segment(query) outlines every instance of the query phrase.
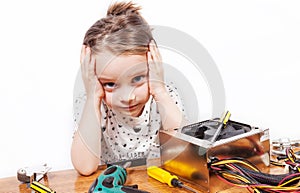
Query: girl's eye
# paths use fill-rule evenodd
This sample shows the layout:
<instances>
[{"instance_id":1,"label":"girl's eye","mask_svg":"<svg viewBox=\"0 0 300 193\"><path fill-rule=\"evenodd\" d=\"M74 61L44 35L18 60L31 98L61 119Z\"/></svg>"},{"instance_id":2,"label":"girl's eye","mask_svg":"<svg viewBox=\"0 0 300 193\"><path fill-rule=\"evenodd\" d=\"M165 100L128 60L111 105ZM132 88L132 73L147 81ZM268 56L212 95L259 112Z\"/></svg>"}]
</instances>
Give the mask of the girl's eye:
<instances>
[{"instance_id":1,"label":"girl's eye","mask_svg":"<svg viewBox=\"0 0 300 193\"><path fill-rule=\"evenodd\" d=\"M143 81L145 77L144 75L140 75L142 76L137 76L132 79L132 83L137 83Z\"/></svg>"},{"instance_id":2,"label":"girl's eye","mask_svg":"<svg viewBox=\"0 0 300 193\"><path fill-rule=\"evenodd\" d=\"M113 89L116 85L116 84L112 82L107 82L109 83L104 83L103 86L104 87L108 89Z\"/></svg>"}]
</instances>

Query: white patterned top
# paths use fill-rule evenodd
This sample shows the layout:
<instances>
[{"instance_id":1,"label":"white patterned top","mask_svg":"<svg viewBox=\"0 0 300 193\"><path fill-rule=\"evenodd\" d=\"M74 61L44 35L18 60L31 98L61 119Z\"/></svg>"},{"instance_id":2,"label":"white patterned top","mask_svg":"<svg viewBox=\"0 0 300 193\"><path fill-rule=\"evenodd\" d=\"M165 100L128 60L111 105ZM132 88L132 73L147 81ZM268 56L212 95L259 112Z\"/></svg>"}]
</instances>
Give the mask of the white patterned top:
<instances>
[{"instance_id":1,"label":"white patterned top","mask_svg":"<svg viewBox=\"0 0 300 193\"><path fill-rule=\"evenodd\" d=\"M142 114L138 117L133 117L116 112L108 108L106 104L102 101L101 110L101 130L102 134L101 143L101 164L129 159L144 158L155 158L160 156L158 133L161 128L161 120L155 100L151 97L150 97L143 110ZM81 116L82 111L86 98L85 92L83 93L74 100L74 119L77 130L77 124ZM169 93L174 102L182 111L185 116L183 103L180 98L176 87L170 84L166 86Z\"/></svg>"}]
</instances>

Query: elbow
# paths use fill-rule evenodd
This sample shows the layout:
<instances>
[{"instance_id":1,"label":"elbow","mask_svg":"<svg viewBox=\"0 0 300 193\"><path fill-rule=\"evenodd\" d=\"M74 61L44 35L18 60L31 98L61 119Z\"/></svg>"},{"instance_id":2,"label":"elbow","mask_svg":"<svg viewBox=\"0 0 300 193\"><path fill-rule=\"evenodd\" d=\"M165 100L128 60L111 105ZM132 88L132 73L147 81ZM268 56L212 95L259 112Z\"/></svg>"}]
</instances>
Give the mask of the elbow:
<instances>
[{"instance_id":1,"label":"elbow","mask_svg":"<svg viewBox=\"0 0 300 193\"><path fill-rule=\"evenodd\" d=\"M98 165L96 164L94 165L88 165L78 166L74 165L75 170L81 175L85 176L89 176L96 172L98 168Z\"/></svg>"},{"instance_id":2,"label":"elbow","mask_svg":"<svg viewBox=\"0 0 300 193\"><path fill-rule=\"evenodd\" d=\"M91 175L95 172L97 171L99 163L99 159L98 159L95 157L81 156L83 155L74 154L74 152L72 152L71 157L72 164L74 168L80 175L87 176Z\"/></svg>"},{"instance_id":3,"label":"elbow","mask_svg":"<svg viewBox=\"0 0 300 193\"><path fill-rule=\"evenodd\" d=\"M73 143L71 149L71 159L74 169L80 174L86 176L92 175L93 173L97 171L99 163L99 157L98 157L93 154L91 154L81 141L82 140L76 140L76 138L74 138Z\"/></svg>"},{"instance_id":4,"label":"elbow","mask_svg":"<svg viewBox=\"0 0 300 193\"><path fill-rule=\"evenodd\" d=\"M88 168L80 169L82 170L76 169L76 170L79 174L85 176L89 176L93 174L95 171L96 173L97 168L98 167L94 168Z\"/></svg>"}]
</instances>

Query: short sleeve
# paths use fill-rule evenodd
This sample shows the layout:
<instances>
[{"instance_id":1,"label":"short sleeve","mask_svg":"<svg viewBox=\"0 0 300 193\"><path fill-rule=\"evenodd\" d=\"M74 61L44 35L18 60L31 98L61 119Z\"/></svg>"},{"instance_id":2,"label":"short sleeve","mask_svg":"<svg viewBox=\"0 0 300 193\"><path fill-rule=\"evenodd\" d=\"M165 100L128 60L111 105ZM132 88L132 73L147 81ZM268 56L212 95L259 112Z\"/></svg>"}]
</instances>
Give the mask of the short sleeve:
<instances>
[{"instance_id":1,"label":"short sleeve","mask_svg":"<svg viewBox=\"0 0 300 193\"><path fill-rule=\"evenodd\" d=\"M81 118L82 113L84 105L86 101L86 94L85 92L81 92L76 96L74 97L73 106L73 118L75 126L75 132L78 128L78 125Z\"/></svg>"},{"instance_id":2,"label":"short sleeve","mask_svg":"<svg viewBox=\"0 0 300 193\"><path fill-rule=\"evenodd\" d=\"M173 82L170 82L166 85L167 89L167 90L170 96L173 100L177 106L181 111L182 112L185 119L188 120L188 118L185 111L184 103L181 98L176 86Z\"/></svg>"}]
</instances>

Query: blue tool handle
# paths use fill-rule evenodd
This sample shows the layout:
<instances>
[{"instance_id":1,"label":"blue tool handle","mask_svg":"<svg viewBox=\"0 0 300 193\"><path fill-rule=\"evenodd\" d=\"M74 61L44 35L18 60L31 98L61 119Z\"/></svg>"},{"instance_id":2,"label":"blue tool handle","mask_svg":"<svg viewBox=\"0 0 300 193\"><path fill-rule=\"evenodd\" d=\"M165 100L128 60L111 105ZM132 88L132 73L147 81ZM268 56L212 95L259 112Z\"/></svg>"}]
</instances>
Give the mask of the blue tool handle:
<instances>
[{"instance_id":1,"label":"blue tool handle","mask_svg":"<svg viewBox=\"0 0 300 193\"><path fill-rule=\"evenodd\" d=\"M101 173L95 181L94 181L89 190L88 193L150 193L142 190L138 190L138 189L137 185L129 186L124 186L125 182L126 182L127 174L126 170L122 167L117 165L114 165L110 166Z\"/></svg>"},{"instance_id":2,"label":"blue tool handle","mask_svg":"<svg viewBox=\"0 0 300 193\"><path fill-rule=\"evenodd\" d=\"M125 182L126 180L127 174L126 170L122 167L117 165L114 165L110 166L101 173L95 181L94 181L89 190L89 193L108 193L112 192L112 193L116 192L120 192L122 190L118 190L116 189L120 189Z\"/></svg>"}]
</instances>

